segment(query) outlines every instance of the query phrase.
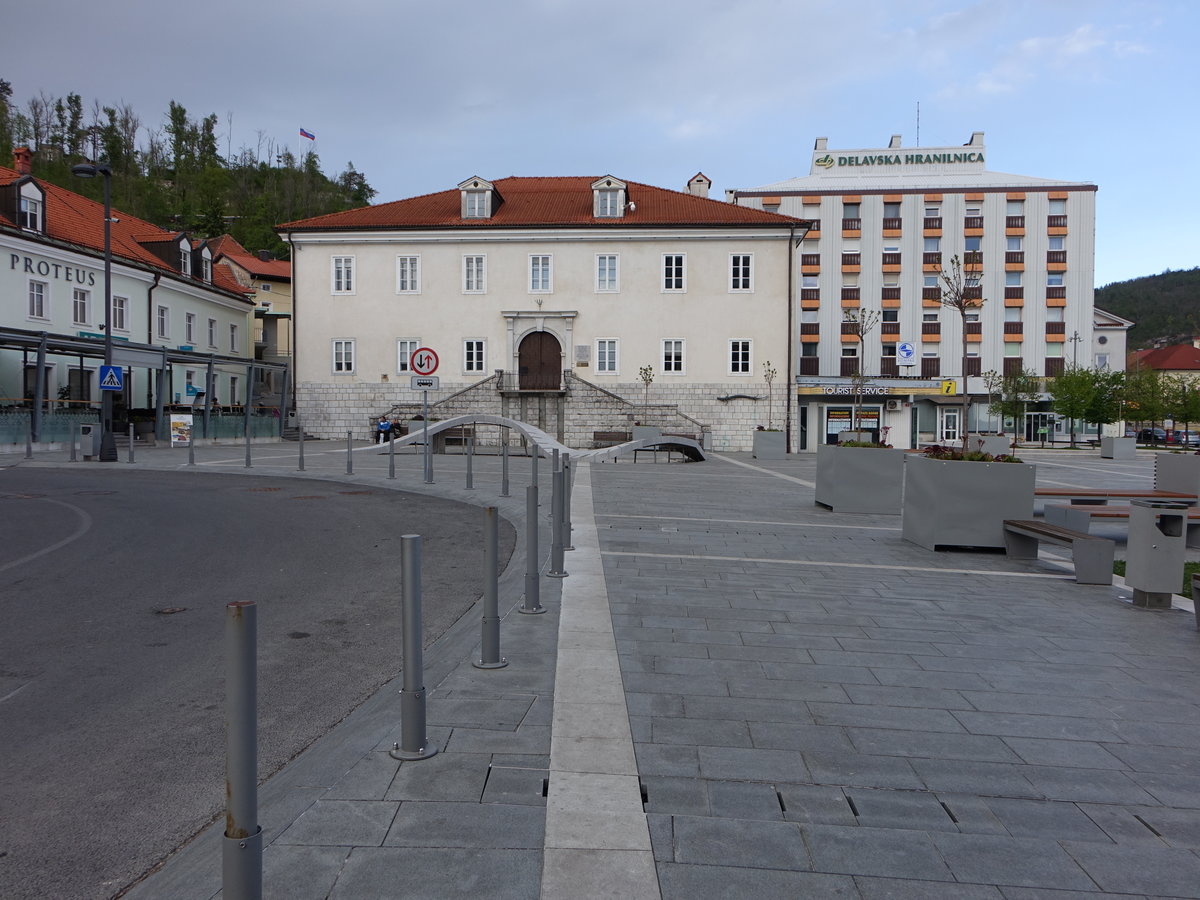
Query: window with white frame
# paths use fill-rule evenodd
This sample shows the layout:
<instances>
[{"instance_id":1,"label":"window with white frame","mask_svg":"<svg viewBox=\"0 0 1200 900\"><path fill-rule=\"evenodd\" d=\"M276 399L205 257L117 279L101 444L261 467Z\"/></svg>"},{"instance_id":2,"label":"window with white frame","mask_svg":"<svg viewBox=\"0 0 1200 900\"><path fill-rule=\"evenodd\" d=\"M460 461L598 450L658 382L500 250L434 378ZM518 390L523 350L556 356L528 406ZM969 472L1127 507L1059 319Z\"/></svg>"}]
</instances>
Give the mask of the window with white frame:
<instances>
[{"instance_id":1,"label":"window with white frame","mask_svg":"<svg viewBox=\"0 0 1200 900\"><path fill-rule=\"evenodd\" d=\"M464 373L480 373L485 371L485 341L476 339L464 340Z\"/></svg>"},{"instance_id":2,"label":"window with white frame","mask_svg":"<svg viewBox=\"0 0 1200 900\"><path fill-rule=\"evenodd\" d=\"M1065 321L1065 311L1063 307L1050 307L1046 309L1046 322L1061 322Z\"/></svg>"},{"instance_id":3,"label":"window with white frame","mask_svg":"<svg viewBox=\"0 0 1200 900\"><path fill-rule=\"evenodd\" d=\"M180 254L180 273L188 277L192 274L192 252L190 247L185 244L181 244L179 252Z\"/></svg>"},{"instance_id":4,"label":"window with white frame","mask_svg":"<svg viewBox=\"0 0 1200 900\"><path fill-rule=\"evenodd\" d=\"M421 347L419 339L407 338L407 339L397 339L397 371L400 373L406 373L411 372L411 358L413 353Z\"/></svg>"},{"instance_id":5,"label":"window with white frame","mask_svg":"<svg viewBox=\"0 0 1200 900\"><path fill-rule=\"evenodd\" d=\"M20 228L27 230L41 231L43 204L41 200L33 197L21 196L18 223Z\"/></svg>"},{"instance_id":6,"label":"window with white frame","mask_svg":"<svg viewBox=\"0 0 1200 900\"><path fill-rule=\"evenodd\" d=\"M332 256L331 261L331 292L335 294L353 294L355 289L355 256Z\"/></svg>"},{"instance_id":7,"label":"window with white frame","mask_svg":"<svg viewBox=\"0 0 1200 900\"><path fill-rule=\"evenodd\" d=\"M1008 358L1020 357L1021 355L1022 344L1020 342L1010 341L1006 341L1004 344L1004 356Z\"/></svg>"},{"instance_id":8,"label":"window with white frame","mask_svg":"<svg viewBox=\"0 0 1200 900\"><path fill-rule=\"evenodd\" d=\"M604 189L596 191L596 217L619 217L624 212L620 201L622 192L617 189Z\"/></svg>"},{"instance_id":9,"label":"window with white frame","mask_svg":"<svg viewBox=\"0 0 1200 900\"><path fill-rule=\"evenodd\" d=\"M1064 237L1060 236L1051 236L1047 238L1047 249L1050 251L1060 251L1064 250Z\"/></svg>"},{"instance_id":10,"label":"window with white frame","mask_svg":"<svg viewBox=\"0 0 1200 900\"><path fill-rule=\"evenodd\" d=\"M686 254L663 254L663 278L662 287L664 292L683 292L686 288Z\"/></svg>"},{"instance_id":11,"label":"window with white frame","mask_svg":"<svg viewBox=\"0 0 1200 900\"><path fill-rule=\"evenodd\" d=\"M49 286L46 282L31 280L28 284L28 317L42 319L49 317Z\"/></svg>"},{"instance_id":12,"label":"window with white frame","mask_svg":"<svg viewBox=\"0 0 1200 900\"><path fill-rule=\"evenodd\" d=\"M229 394L230 402L235 404L239 402L239 378L236 376L231 376L229 380Z\"/></svg>"},{"instance_id":13,"label":"window with white frame","mask_svg":"<svg viewBox=\"0 0 1200 900\"><path fill-rule=\"evenodd\" d=\"M730 254L730 290L734 292L748 292L752 290L752 254Z\"/></svg>"},{"instance_id":14,"label":"window with white frame","mask_svg":"<svg viewBox=\"0 0 1200 900\"><path fill-rule=\"evenodd\" d=\"M468 255L463 257L463 293L484 293L486 289L486 257L482 255Z\"/></svg>"},{"instance_id":15,"label":"window with white frame","mask_svg":"<svg viewBox=\"0 0 1200 900\"><path fill-rule=\"evenodd\" d=\"M1056 216L1064 215L1067 213L1066 200L1064 199L1051 199L1049 202L1049 215Z\"/></svg>"},{"instance_id":16,"label":"window with white frame","mask_svg":"<svg viewBox=\"0 0 1200 900\"><path fill-rule=\"evenodd\" d=\"M208 344L210 348L215 348L217 345L217 320L214 318L209 318L207 324L207 332Z\"/></svg>"},{"instance_id":17,"label":"window with white frame","mask_svg":"<svg viewBox=\"0 0 1200 900\"><path fill-rule=\"evenodd\" d=\"M1023 238L1019 236L1011 236L1006 238L1006 251L1011 252L1021 252L1023 249Z\"/></svg>"},{"instance_id":18,"label":"window with white frame","mask_svg":"<svg viewBox=\"0 0 1200 900\"><path fill-rule=\"evenodd\" d=\"M751 341L744 339L729 340L729 374L751 374Z\"/></svg>"},{"instance_id":19,"label":"window with white frame","mask_svg":"<svg viewBox=\"0 0 1200 900\"><path fill-rule=\"evenodd\" d=\"M1094 364L1096 369L1108 369L1110 356L1108 353L1097 353L1094 358L1095 362Z\"/></svg>"},{"instance_id":20,"label":"window with white frame","mask_svg":"<svg viewBox=\"0 0 1200 900\"><path fill-rule=\"evenodd\" d=\"M618 374L618 364L619 360L618 353L618 341L614 339L599 339L596 343L596 374Z\"/></svg>"},{"instance_id":21,"label":"window with white frame","mask_svg":"<svg viewBox=\"0 0 1200 900\"><path fill-rule=\"evenodd\" d=\"M807 324L819 323L819 310L807 309L802 309L800 315L800 322Z\"/></svg>"},{"instance_id":22,"label":"window with white frame","mask_svg":"<svg viewBox=\"0 0 1200 900\"><path fill-rule=\"evenodd\" d=\"M72 312L74 324L81 325L85 325L90 322L91 310L91 292L85 289L79 288L74 288L73 293Z\"/></svg>"},{"instance_id":23,"label":"window with white frame","mask_svg":"<svg viewBox=\"0 0 1200 900\"><path fill-rule=\"evenodd\" d=\"M235 353L240 352L239 335L239 329L237 324L230 324L229 337L229 350Z\"/></svg>"},{"instance_id":24,"label":"window with white frame","mask_svg":"<svg viewBox=\"0 0 1200 900\"><path fill-rule=\"evenodd\" d=\"M806 274L802 275L801 288L819 288L819 275Z\"/></svg>"},{"instance_id":25,"label":"window with white frame","mask_svg":"<svg viewBox=\"0 0 1200 900\"><path fill-rule=\"evenodd\" d=\"M207 283L212 283L212 260L205 256L201 256L202 280Z\"/></svg>"},{"instance_id":26,"label":"window with white frame","mask_svg":"<svg viewBox=\"0 0 1200 900\"><path fill-rule=\"evenodd\" d=\"M186 396L192 397L196 393L195 386L195 380L196 374L195 370L187 369L184 373L184 381Z\"/></svg>"},{"instance_id":27,"label":"window with white frame","mask_svg":"<svg viewBox=\"0 0 1200 900\"><path fill-rule=\"evenodd\" d=\"M1061 357L1063 356L1063 344L1055 342L1046 344L1046 356L1050 358Z\"/></svg>"},{"instance_id":28,"label":"window with white frame","mask_svg":"<svg viewBox=\"0 0 1200 900\"><path fill-rule=\"evenodd\" d=\"M1022 281L1023 273L1019 271L1009 271L1005 273L1005 286L1012 287L1018 287L1022 285Z\"/></svg>"},{"instance_id":29,"label":"window with white frame","mask_svg":"<svg viewBox=\"0 0 1200 900\"><path fill-rule=\"evenodd\" d=\"M1047 278L1047 286L1064 286L1064 277L1062 273L1048 273Z\"/></svg>"},{"instance_id":30,"label":"window with white frame","mask_svg":"<svg viewBox=\"0 0 1200 900\"><path fill-rule=\"evenodd\" d=\"M419 266L419 256L412 255L410 256L398 256L396 260L396 293L420 293Z\"/></svg>"},{"instance_id":31,"label":"window with white frame","mask_svg":"<svg viewBox=\"0 0 1200 900\"><path fill-rule=\"evenodd\" d=\"M111 326L114 331L128 331L128 298L123 296L113 296L111 299Z\"/></svg>"},{"instance_id":32,"label":"window with white frame","mask_svg":"<svg viewBox=\"0 0 1200 900\"><path fill-rule=\"evenodd\" d=\"M923 248L924 252L940 252L941 248L941 237L923 237Z\"/></svg>"},{"instance_id":33,"label":"window with white frame","mask_svg":"<svg viewBox=\"0 0 1200 900\"><path fill-rule=\"evenodd\" d=\"M490 218L490 191L465 191L465 218Z\"/></svg>"},{"instance_id":34,"label":"window with white frame","mask_svg":"<svg viewBox=\"0 0 1200 900\"><path fill-rule=\"evenodd\" d=\"M190 312L185 314L185 344L194 344L195 340L196 315Z\"/></svg>"},{"instance_id":35,"label":"window with white frame","mask_svg":"<svg viewBox=\"0 0 1200 900\"><path fill-rule=\"evenodd\" d=\"M684 373L684 341L680 339L664 339L662 343L662 358L663 362L662 369L663 373Z\"/></svg>"},{"instance_id":36,"label":"window with white frame","mask_svg":"<svg viewBox=\"0 0 1200 900\"><path fill-rule=\"evenodd\" d=\"M1018 322L1022 321L1022 307L1004 307L1004 322Z\"/></svg>"},{"instance_id":37,"label":"window with white frame","mask_svg":"<svg viewBox=\"0 0 1200 900\"><path fill-rule=\"evenodd\" d=\"M160 305L156 307L156 333L158 338L167 339L170 337L170 308L164 305Z\"/></svg>"},{"instance_id":38,"label":"window with white frame","mask_svg":"<svg viewBox=\"0 0 1200 900\"><path fill-rule=\"evenodd\" d=\"M1011 199L1006 201L1006 216L1020 216L1024 215L1024 200L1020 199Z\"/></svg>"},{"instance_id":39,"label":"window with white frame","mask_svg":"<svg viewBox=\"0 0 1200 900\"><path fill-rule=\"evenodd\" d=\"M355 370L355 341L351 339L334 339L332 343L332 371L336 374L352 374Z\"/></svg>"},{"instance_id":40,"label":"window with white frame","mask_svg":"<svg viewBox=\"0 0 1200 900\"><path fill-rule=\"evenodd\" d=\"M928 288L940 288L938 275L931 275L927 274L923 276L923 287Z\"/></svg>"},{"instance_id":41,"label":"window with white frame","mask_svg":"<svg viewBox=\"0 0 1200 900\"><path fill-rule=\"evenodd\" d=\"M551 269L552 259L551 255L533 255L529 256L530 268L529 291L535 293L552 291L552 274Z\"/></svg>"},{"instance_id":42,"label":"window with white frame","mask_svg":"<svg viewBox=\"0 0 1200 900\"><path fill-rule=\"evenodd\" d=\"M618 255L614 254L597 254L596 259L596 292L617 292L619 288Z\"/></svg>"},{"instance_id":43,"label":"window with white frame","mask_svg":"<svg viewBox=\"0 0 1200 900\"><path fill-rule=\"evenodd\" d=\"M899 322L899 309L890 308L881 310L881 322L890 324Z\"/></svg>"}]
</instances>

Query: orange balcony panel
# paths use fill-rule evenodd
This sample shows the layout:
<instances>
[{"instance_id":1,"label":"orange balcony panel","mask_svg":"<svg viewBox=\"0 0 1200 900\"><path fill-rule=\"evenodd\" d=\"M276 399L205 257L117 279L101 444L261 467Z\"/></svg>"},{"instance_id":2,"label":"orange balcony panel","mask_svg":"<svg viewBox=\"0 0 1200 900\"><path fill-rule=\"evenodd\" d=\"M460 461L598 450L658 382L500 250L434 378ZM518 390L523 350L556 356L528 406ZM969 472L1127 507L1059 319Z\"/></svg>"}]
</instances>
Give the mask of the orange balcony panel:
<instances>
[{"instance_id":1,"label":"orange balcony panel","mask_svg":"<svg viewBox=\"0 0 1200 900\"><path fill-rule=\"evenodd\" d=\"M881 235L885 238L901 238L903 235L902 229L888 229L884 228Z\"/></svg>"},{"instance_id":2,"label":"orange balcony panel","mask_svg":"<svg viewBox=\"0 0 1200 900\"><path fill-rule=\"evenodd\" d=\"M849 274L856 274L861 272L861 263L856 265L842 265L840 270L844 273Z\"/></svg>"},{"instance_id":3,"label":"orange balcony panel","mask_svg":"<svg viewBox=\"0 0 1200 900\"><path fill-rule=\"evenodd\" d=\"M842 299L840 302L842 308L859 308L861 304L861 300L857 298L852 299Z\"/></svg>"},{"instance_id":4,"label":"orange balcony panel","mask_svg":"<svg viewBox=\"0 0 1200 900\"><path fill-rule=\"evenodd\" d=\"M764 197L762 201L764 206L774 206L778 207L781 203L781 196L767 196L769 197Z\"/></svg>"},{"instance_id":5,"label":"orange balcony panel","mask_svg":"<svg viewBox=\"0 0 1200 900\"><path fill-rule=\"evenodd\" d=\"M842 229L842 238L861 238L861 229Z\"/></svg>"},{"instance_id":6,"label":"orange balcony panel","mask_svg":"<svg viewBox=\"0 0 1200 900\"><path fill-rule=\"evenodd\" d=\"M819 228L813 228L803 236L805 241L817 241L822 234Z\"/></svg>"},{"instance_id":7,"label":"orange balcony panel","mask_svg":"<svg viewBox=\"0 0 1200 900\"><path fill-rule=\"evenodd\" d=\"M1024 192L1008 192L1006 195L1006 199L1011 200L1023 200L1027 198Z\"/></svg>"},{"instance_id":8,"label":"orange balcony panel","mask_svg":"<svg viewBox=\"0 0 1200 900\"><path fill-rule=\"evenodd\" d=\"M1011 263L1005 262L1005 272L1021 272L1025 270L1025 266L1024 263Z\"/></svg>"},{"instance_id":9,"label":"orange balcony panel","mask_svg":"<svg viewBox=\"0 0 1200 900\"><path fill-rule=\"evenodd\" d=\"M1053 334L1047 333L1045 336L1046 343L1064 343L1066 339L1066 334Z\"/></svg>"},{"instance_id":10,"label":"orange balcony panel","mask_svg":"<svg viewBox=\"0 0 1200 900\"><path fill-rule=\"evenodd\" d=\"M935 344L940 343L941 335L940 334L922 334L921 339L923 344Z\"/></svg>"},{"instance_id":11,"label":"orange balcony panel","mask_svg":"<svg viewBox=\"0 0 1200 900\"><path fill-rule=\"evenodd\" d=\"M942 237L942 228L925 228L923 231L923 237Z\"/></svg>"},{"instance_id":12,"label":"orange balcony panel","mask_svg":"<svg viewBox=\"0 0 1200 900\"><path fill-rule=\"evenodd\" d=\"M820 335L814 334L801 334L800 339L801 343L819 343L820 339Z\"/></svg>"},{"instance_id":13,"label":"orange balcony panel","mask_svg":"<svg viewBox=\"0 0 1200 900\"><path fill-rule=\"evenodd\" d=\"M1046 303L1047 307L1067 307L1067 301L1065 297L1060 298L1047 298Z\"/></svg>"},{"instance_id":14,"label":"orange balcony panel","mask_svg":"<svg viewBox=\"0 0 1200 900\"><path fill-rule=\"evenodd\" d=\"M973 273L982 273L983 269L983 265L980 261L979 263L967 263L963 265L963 271Z\"/></svg>"},{"instance_id":15,"label":"orange balcony panel","mask_svg":"<svg viewBox=\"0 0 1200 900\"><path fill-rule=\"evenodd\" d=\"M981 228L964 228L964 236L969 237L982 237L985 231Z\"/></svg>"},{"instance_id":16,"label":"orange balcony panel","mask_svg":"<svg viewBox=\"0 0 1200 900\"><path fill-rule=\"evenodd\" d=\"M888 203L897 202L902 202L904 195L900 194L896 194L886 195L886 193L883 197L883 201Z\"/></svg>"},{"instance_id":17,"label":"orange balcony panel","mask_svg":"<svg viewBox=\"0 0 1200 900\"><path fill-rule=\"evenodd\" d=\"M802 274L813 275L820 274L820 265L802 265L801 270Z\"/></svg>"},{"instance_id":18,"label":"orange balcony panel","mask_svg":"<svg viewBox=\"0 0 1200 900\"><path fill-rule=\"evenodd\" d=\"M968 343L977 343L982 341L982 333L969 333L965 336Z\"/></svg>"},{"instance_id":19,"label":"orange balcony panel","mask_svg":"<svg viewBox=\"0 0 1200 900\"><path fill-rule=\"evenodd\" d=\"M881 308L887 309L900 308L901 304L901 300L897 299L881 299Z\"/></svg>"},{"instance_id":20,"label":"orange balcony panel","mask_svg":"<svg viewBox=\"0 0 1200 900\"><path fill-rule=\"evenodd\" d=\"M859 343L861 338L856 334L849 334L843 333L841 336L841 343Z\"/></svg>"},{"instance_id":21,"label":"orange balcony panel","mask_svg":"<svg viewBox=\"0 0 1200 900\"><path fill-rule=\"evenodd\" d=\"M820 309L820 299L812 300L803 299L805 300L801 300L801 309Z\"/></svg>"},{"instance_id":22,"label":"orange balcony panel","mask_svg":"<svg viewBox=\"0 0 1200 900\"><path fill-rule=\"evenodd\" d=\"M861 203L862 198L861 195L842 195L841 200L845 203Z\"/></svg>"},{"instance_id":23,"label":"orange balcony panel","mask_svg":"<svg viewBox=\"0 0 1200 900\"><path fill-rule=\"evenodd\" d=\"M886 274L900 273L903 267L899 264L884 264L882 267L882 272Z\"/></svg>"},{"instance_id":24,"label":"orange balcony panel","mask_svg":"<svg viewBox=\"0 0 1200 900\"><path fill-rule=\"evenodd\" d=\"M939 193L928 193L924 195L924 202L941 202L943 199L943 195Z\"/></svg>"},{"instance_id":25,"label":"orange balcony panel","mask_svg":"<svg viewBox=\"0 0 1200 900\"><path fill-rule=\"evenodd\" d=\"M941 268L940 264L932 263L927 263L922 265L922 271L926 273L941 273Z\"/></svg>"},{"instance_id":26,"label":"orange balcony panel","mask_svg":"<svg viewBox=\"0 0 1200 900\"><path fill-rule=\"evenodd\" d=\"M822 197L818 196L813 196L804 196L800 199L803 205L820 205Z\"/></svg>"},{"instance_id":27,"label":"orange balcony panel","mask_svg":"<svg viewBox=\"0 0 1200 900\"><path fill-rule=\"evenodd\" d=\"M1061 273L1067 271L1067 263L1047 263L1047 271L1050 272Z\"/></svg>"},{"instance_id":28,"label":"orange balcony panel","mask_svg":"<svg viewBox=\"0 0 1200 900\"><path fill-rule=\"evenodd\" d=\"M1053 200L1067 200L1069 196L1068 192L1062 191L1056 191L1048 193L1048 199Z\"/></svg>"},{"instance_id":29,"label":"orange balcony panel","mask_svg":"<svg viewBox=\"0 0 1200 900\"><path fill-rule=\"evenodd\" d=\"M1047 234L1050 236L1064 236L1068 235L1068 227L1064 226L1060 227L1056 226L1047 228Z\"/></svg>"},{"instance_id":30,"label":"orange balcony panel","mask_svg":"<svg viewBox=\"0 0 1200 900\"><path fill-rule=\"evenodd\" d=\"M1025 305L1025 301L1023 297L1006 297L1004 300L1004 306L1009 307L1022 307Z\"/></svg>"},{"instance_id":31,"label":"orange balcony panel","mask_svg":"<svg viewBox=\"0 0 1200 900\"><path fill-rule=\"evenodd\" d=\"M977 201L982 202L984 199L984 194L980 193L967 193L964 198L968 201Z\"/></svg>"},{"instance_id":32,"label":"orange balcony panel","mask_svg":"<svg viewBox=\"0 0 1200 900\"><path fill-rule=\"evenodd\" d=\"M940 300L934 299L922 299L922 308L940 308L942 304L941 304Z\"/></svg>"},{"instance_id":33,"label":"orange balcony panel","mask_svg":"<svg viewBox=\"0 0 1200 900\"><path fill-rule=\"evenodd\" d=\"M1014 228L1010 227L1005 229L1005 235L1012 237L1023 237L1025 234L1025 227Z\"/></svg>"}]
</instances>

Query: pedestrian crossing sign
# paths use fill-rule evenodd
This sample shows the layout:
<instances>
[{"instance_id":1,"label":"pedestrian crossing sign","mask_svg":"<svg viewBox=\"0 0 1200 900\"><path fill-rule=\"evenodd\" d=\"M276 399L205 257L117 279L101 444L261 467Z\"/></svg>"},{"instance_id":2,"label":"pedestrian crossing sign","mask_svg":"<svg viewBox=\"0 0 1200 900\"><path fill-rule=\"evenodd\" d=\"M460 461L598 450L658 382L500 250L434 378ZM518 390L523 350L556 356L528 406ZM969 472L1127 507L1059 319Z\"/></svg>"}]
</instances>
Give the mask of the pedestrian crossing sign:
<instances>
[{"instance_id":1,"label":"pedestrian crossing sign","mask_svg":"<svg viewBox=\"0 0 1200 900\"><path fill-rule=\"evenodd\" d=\"M119 391L123 390L122 368L118 366L112 366L102 365L100 368L100 389L104 390Z\"/></svg>"}]
</instances>

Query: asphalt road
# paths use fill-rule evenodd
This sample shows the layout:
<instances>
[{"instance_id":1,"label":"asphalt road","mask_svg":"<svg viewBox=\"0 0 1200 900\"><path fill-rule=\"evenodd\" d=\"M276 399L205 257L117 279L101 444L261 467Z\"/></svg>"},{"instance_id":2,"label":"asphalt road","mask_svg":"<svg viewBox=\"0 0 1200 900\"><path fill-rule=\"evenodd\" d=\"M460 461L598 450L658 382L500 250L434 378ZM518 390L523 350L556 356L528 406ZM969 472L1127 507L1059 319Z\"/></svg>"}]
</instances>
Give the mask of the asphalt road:
<instances>
[{"instance_id":1,"label":"asphalt road","mask_svg":"<svg viewBox=\"0 0 1200 900\"><path fill-rule=\"evenodd\" d=\"M425 643L430 644L467 610L481 593L482 513L475 507L413 494L312 480L199 473L17 468L0 469L0 897L106 898L113 896L185 841L224 808L223 607L233 599L259 602L259 778L267 778L401 670L400 535L421 534ZM501 521L501 561L507 561L516 540L513 528Z\"/></svg>"}]
</instances>

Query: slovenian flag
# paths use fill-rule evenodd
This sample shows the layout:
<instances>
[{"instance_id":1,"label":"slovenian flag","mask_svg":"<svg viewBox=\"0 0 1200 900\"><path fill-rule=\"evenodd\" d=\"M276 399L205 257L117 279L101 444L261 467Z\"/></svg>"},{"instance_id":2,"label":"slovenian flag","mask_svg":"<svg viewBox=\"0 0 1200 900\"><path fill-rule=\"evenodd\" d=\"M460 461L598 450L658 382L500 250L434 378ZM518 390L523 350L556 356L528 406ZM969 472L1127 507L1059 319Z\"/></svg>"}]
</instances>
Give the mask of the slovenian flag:
<instances>
[{"instance_id":1,"label":"slovenian flag","mask_svg":"<svg viewBox=\"0 0 1200 900\"><path fill-rule=\"evenodd\" d=\"M299 134L302 138L306 138L310 140L315 141L315 135L300 127Z\"/></svg>"}]
</instances>

